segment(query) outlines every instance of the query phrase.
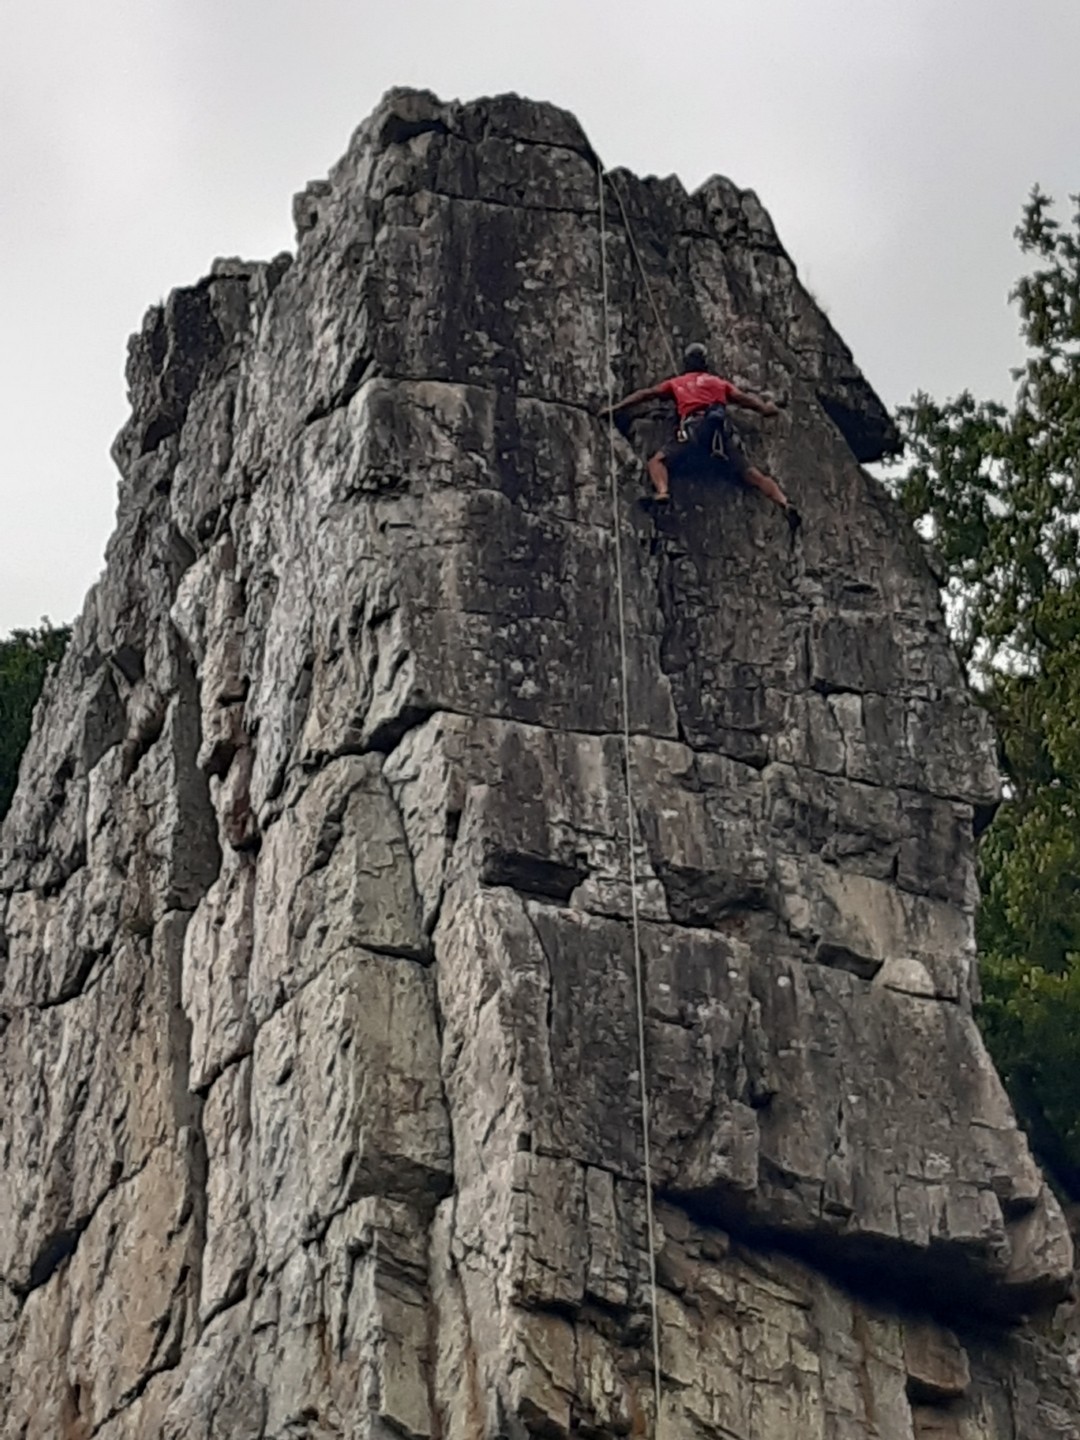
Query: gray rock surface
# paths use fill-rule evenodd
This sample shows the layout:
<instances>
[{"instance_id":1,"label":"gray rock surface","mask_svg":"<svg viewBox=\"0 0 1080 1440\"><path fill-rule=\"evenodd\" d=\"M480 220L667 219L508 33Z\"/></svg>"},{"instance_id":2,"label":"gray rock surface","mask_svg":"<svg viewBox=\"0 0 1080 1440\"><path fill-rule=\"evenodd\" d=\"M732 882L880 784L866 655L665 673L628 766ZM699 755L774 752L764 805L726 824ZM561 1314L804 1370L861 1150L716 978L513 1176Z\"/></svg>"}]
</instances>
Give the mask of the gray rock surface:
<instances>
[{"instance_id":1,"label":"gray rock surface","mask_svg":"<svg viewBox=\"0 0 1080 1440\"><path fill-rule=\"evenodd\" d=\"M778 421L741 426L748 450L788 486L806 520L797 544L768 504L715 475L681 476L663 517L640 511L641 453L671 417L638 412L616 440L617 535L609 487L600 237L595 156L571 116L509 96L461 107L403 90L387 96L329 177L296 197L297 253L261 265L229 260L149 313L128 357L132 415L114 446L121 477L117 529L64 661L47 685L0 846L0 1435L6 1440L292 1440L662 1435L665 1440L1077 1440L1080 1344L1066 1308L1074 1258L1066 1221L1028 1150L975 1027L973 830L998 798L992 738L966 694L919 545L880 486L861 467L896 444L890 418L805 290L755 195L716 177L691 196L677 183L615 174L606 197L614 389L658 379L665 353L618 201L625 205L652 297L676 340L707 338L727 374L785 401ZM655 1416L630 853L638 879L662 1409ZM615 544L625 569L632 823L625 791Z\"/></svg>"}]
</instances>

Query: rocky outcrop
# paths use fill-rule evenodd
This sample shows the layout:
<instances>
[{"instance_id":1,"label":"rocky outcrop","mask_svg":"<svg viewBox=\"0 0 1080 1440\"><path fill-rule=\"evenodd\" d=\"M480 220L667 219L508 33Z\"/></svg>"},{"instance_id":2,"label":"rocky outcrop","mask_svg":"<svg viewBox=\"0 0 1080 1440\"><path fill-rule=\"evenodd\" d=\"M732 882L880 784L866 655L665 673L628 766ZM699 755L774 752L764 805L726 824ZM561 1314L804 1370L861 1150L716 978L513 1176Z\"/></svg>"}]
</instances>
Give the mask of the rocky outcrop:
<instances>
[{"instance_id":1,"label":"rocky outcrop","mask_svg":"<svg viewBox=\"0 0 1080 1440\"><path fill-rule=\"evenodd\" d=\"M114 449L122 475L117 529L62 666L48 683L3 839L0 1375L6 1437L199 1440L563 1436L1060 1440L1077 1435L1080 1400L1067 1324L1052 1312L1071 1286L1072 1252L1064 1217L1031 1157L974 1025L973 833L998 798L991 736L965 693L919 544L861 464L896 443L888 416L807 294L755 197L717 178L691 196L676 182L614 176L642 261L638 268L618 203L606 210L616 390L655 378L664 357L644 281L677 339L708 338L727 372L785 402L779 421L743 429L745 443L793 492L807 523L794 547L775 510L713 474L683 478L667 515L640 511L640 453L663 416L639 415L618 444L617 532L608 491L608 441L593 412L606 393L596 159L571 117L512 97L460 106L395 91L358 132L335 171L296 200L297 252L264 265L227 261L150 313L129 354L132 415ZM638 876L662 1412L655 1416L629 858ZM624 565L633 824L624 788L616 543Z\"/></svg>"}]
</instances>

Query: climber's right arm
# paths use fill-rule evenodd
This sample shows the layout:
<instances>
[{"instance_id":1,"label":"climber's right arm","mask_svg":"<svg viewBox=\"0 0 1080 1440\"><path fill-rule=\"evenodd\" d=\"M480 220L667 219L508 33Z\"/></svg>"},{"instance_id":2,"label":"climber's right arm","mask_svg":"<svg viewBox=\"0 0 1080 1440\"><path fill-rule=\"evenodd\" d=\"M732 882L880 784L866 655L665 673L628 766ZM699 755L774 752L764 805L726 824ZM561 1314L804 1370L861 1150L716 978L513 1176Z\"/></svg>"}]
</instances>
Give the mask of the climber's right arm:
<instances>
[{"instance_id":1,"label":"climber's right arm","mask_svg":"<svg viewBox=\"0 0 1080 1440\"><path fill-rule=\"evenodd\" d=\"M633 392L615 404L609 407L604 407L598 411L598 417L605 418L642 402L663 398L668 393L664 385L641 389Z\"/></svg>"}]
</instances>

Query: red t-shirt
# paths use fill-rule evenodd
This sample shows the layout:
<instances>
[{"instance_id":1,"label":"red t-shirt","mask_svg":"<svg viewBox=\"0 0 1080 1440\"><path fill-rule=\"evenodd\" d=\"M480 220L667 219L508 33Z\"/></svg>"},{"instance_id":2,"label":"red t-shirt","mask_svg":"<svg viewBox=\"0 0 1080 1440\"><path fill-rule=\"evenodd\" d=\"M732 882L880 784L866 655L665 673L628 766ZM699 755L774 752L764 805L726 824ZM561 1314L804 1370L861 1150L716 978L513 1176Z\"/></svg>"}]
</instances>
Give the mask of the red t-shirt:
<instances>
[{"instance_id":1,"label":"red t-shirt","mask_svg":"<svg viewBox=\"0 0 1080 1440\"><path fill-rule=\"evenodd\" d=\"M717 404L726 405L731 394L737 389L735 385L708 372L694 371L671 377L656 387L661 394L670 395L675 401L680 419Z\"/></svg>"}]
</instances>

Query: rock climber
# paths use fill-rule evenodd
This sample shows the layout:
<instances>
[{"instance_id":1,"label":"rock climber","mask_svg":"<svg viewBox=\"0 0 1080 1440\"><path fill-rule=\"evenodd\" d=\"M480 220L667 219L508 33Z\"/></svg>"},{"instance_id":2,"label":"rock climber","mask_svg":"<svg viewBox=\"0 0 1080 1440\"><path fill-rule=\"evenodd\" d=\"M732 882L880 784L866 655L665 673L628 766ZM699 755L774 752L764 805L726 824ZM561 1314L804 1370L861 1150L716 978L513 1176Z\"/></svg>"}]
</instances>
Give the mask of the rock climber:
<instances>
[{"instance_id":1,"label":"rock climber","mask_svg":"<svg viewBox=\"0 0 1080 1440\"><path fill-rule=\"evenodd\" d=\"M642 402L664 398L675 399L680 424L675 439L648 458L647 467L657 503L670 500L669 467L692 458L702 459L714 453L719 445L740 480L761 492L784 512L793 530L801 522L797 510L774 479L750 464L728 421L726 407L730 404L757 412L767 419L780 413L776 404L744 391L711 372L705 347L695 342L684 350L683 371L655 386L635 391L611 407L604 407L599 413L602 419Z\"/></svg>"}]
</instances>

